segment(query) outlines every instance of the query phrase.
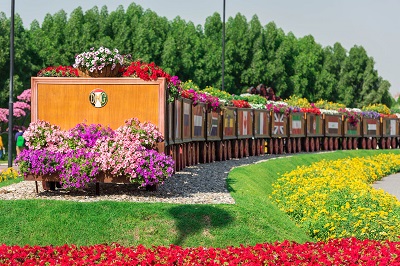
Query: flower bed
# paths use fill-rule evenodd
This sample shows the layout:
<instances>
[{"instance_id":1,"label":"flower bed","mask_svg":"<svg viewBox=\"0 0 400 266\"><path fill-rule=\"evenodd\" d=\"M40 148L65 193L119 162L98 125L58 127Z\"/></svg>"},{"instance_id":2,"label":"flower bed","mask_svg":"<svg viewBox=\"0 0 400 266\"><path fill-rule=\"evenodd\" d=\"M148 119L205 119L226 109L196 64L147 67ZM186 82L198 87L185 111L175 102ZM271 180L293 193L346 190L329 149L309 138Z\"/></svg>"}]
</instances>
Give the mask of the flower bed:
<instances>
[{"instance_id":1,"label":"flower bed","mask_svg":"<svg viewBox=\"0 0 400 266\"><path fill-rule=\"evenodd\" d=\"M380 179L384 176L400 171L400 156L392 154L383 154L373 157L346 159L334 161L323 161L306 166L284 174L274 185L272 197L280 208L293 218L298 225L308 231L309 235L318 240L327 240L335 238L356 237L360 239L397 240L400 233L400 220L397 216L400 210L400 202L393 196L381 190L377 190L371 187L370 183Z\"/></svg>"},{"instance_id":2,"label":"flower bed","mask_svg":"<svg viewBox=\"0 0 400 266\"><path fill-rule=\"evenodd\" d=\"M400 261L400 242L365 240L358 240L354 238L346 238L314 243L309 242L302 244L286 241L270 244L266 243L253 246L247 246L220 248L208 248L204 247L184 248L173 245L166 247L161 246L149 248L140 245L136 247L125 247L115 243L108 245L98 245L78 247L74 245L52 246L8 246L4 244L0 246L0 264L5 265L398 265Z\"/></svg>"},{"instance_id":3,"label":"flower bed","mask_svg":"<svg viewBox=\"0 0 400 266\"><path fill-rule=\"evenodd\" d=\"M115 131L109 128L98 125L79 124L75 127L67 131L63 131L57 126L44 121L32 122L24 134L27 148L17 157L16 162L20 171L24 176L33 175L39 176L48 175L57 175L63 188L71 189L84 187L91 182L98 182L97 177L102 173L117 177L122 177L132 183L136 183L143 187L161 183L173 174L173 167L174 163L171 157L155 151L156 143L163 141L162 135L152 123L140 123L138 119L133 118L126 121L124 125L120 127Z\"/></svg>"}]
</instances>

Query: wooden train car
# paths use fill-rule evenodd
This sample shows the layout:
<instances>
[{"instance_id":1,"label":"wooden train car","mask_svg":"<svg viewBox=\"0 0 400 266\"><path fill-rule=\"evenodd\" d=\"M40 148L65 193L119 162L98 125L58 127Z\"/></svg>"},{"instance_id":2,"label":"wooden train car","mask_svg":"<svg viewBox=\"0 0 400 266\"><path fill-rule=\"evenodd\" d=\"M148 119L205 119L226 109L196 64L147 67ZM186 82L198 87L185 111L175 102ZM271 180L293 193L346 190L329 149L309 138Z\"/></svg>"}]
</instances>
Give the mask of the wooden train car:
<instances>
[{"instance_id":1,"label":"wooden train car","mask_svg":"<svg viewBox=\"0 0 400 266\"><path fill-rule=\"evenodd\" d=\"M179 171L186 167L202 163L207 163L263 154L276 154L319 151L324 150L351 149L398 148L400 133L399 119L395 117L365 118L356 123L347 119L341 114L320 114L303 112L281 113L263 109L240 108L229 106L216 110L211 109L203 103L194 104L190 99L180 98L168 103L165 78L160 78L155 81L145 81L135 78L32 78L32 121L43 120L58 125L63 129L69 129L81 122L107 125L114 129L127 119L135 117L142 121L149 121L156 125L165 137L165 141L159 144L158 150L172 156L175 162L175 171Z\"/></svg>"}]
</instances>

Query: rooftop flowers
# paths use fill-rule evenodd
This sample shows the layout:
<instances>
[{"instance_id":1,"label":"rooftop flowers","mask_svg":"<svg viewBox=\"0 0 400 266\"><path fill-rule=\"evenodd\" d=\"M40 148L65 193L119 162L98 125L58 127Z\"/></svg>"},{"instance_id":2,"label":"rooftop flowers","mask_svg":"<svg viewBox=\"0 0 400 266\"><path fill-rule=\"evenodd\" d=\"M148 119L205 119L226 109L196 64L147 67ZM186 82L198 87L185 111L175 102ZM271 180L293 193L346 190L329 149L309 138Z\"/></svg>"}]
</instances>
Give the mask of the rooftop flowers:
<instances>
[{"instance_id":1,"label":"rooftop flowers","mask_svg":"<svg viewBox=\"0 0 400 266\"><path fill-rule=\"evenodd\" d=\"M218 98L211 95L207 93L199 91L197 91L194 89L187 89L181 91L181 97L193 100L193 105L195 106L200 103L202 103L206 104L207 108L207 110L212 110L217 111L220 107L220 103Z\"/></svg>"},{"instance_id":2,"label":"rooftop flowers","mask_svg":"<svg viewBox=\"0 0 400 266\"><path fill-rule=\"evenodd\" d=\"M280 102L268 101L266 107L266 109L271 111L275 113L278 113L285 114L285 116L288 116L290 112L290 109L286 102Z\"/></svg>"},{"instance_id":3,"label":"rooftop flowers","mask_svg":"<svg viewBox=\"0 0 400 266\"><path fill-rule=\"evenodd\" d=\"M50 66L48 67L43 69L38 72L37 75L39 77L79 77L78 70L70 66Z\"/></svg>"},{"instance_id":4,"label":"rooftop flowers","mask_svg":"<svg viewBox=\"0 0 400 266\"><path fill-rule=\"evenodd\" d=\"M133 118L126 121L124 125L115 130L99 125L93 125L79 124L75 127L67 131L63 131L57 126L44 121L38 121L31 124L24 134L28 149L24 150L16 160L20 172L25 175L32 174L36 175L59 174L62 187L69 189L85 187L88 183L96 181L96 176L101 172L116 175L124 176L133 183L138 183L141 187L161 183L173 174L173 160L169 156L159 153L154 149L157 143L163 140L162 135L152 123L142 123L137 119Z\"/></svg>"},{"instance_id":5,"label":"rooftop flowers","mask_svg":"<svg viewBox=\"0 0 400 266\"><path fill-rule=\"evenodd\" d=\"M360 109L340 108L341 109L337 110L343 114L345 119L351 124L349 125L356 127L361 120L362 113Z\"/></svg>"},{"instance_id":6,"label":"rooftop flowers","mask_svg":"<svg viewBox=\"0 0 400 266\"><path fill-rule=\"evenodd\" d=\"M155 80L160 77L166 78L169 95L168 101L171 102L177 97L182 89L181 86L181 82L177 76L171 76L153 62L149 63L145 63L139 60L131 62L129 66L128 65L121 76L128 77L134 77L149 81L150 80Z\"/></svg>"},{"instance_id":7,"label":"rooftop flowers","mask_svg":"<svg viewBox=\"0 0 400 266\"><path fill-rule=\"evenodd\" d=\"M124 59L123 61L123 56L119 52L117 48L112 50L108 48L101 46L97 51L93 46L89 52L84 52L75 56L75 62L73 67L84 70L88 71L90 76L91 73L96 74L102 73L105 69L106 66L111 66L111 70L114 75L118 72L118 68L123 65Z\"/></svg>"}]
</instances>

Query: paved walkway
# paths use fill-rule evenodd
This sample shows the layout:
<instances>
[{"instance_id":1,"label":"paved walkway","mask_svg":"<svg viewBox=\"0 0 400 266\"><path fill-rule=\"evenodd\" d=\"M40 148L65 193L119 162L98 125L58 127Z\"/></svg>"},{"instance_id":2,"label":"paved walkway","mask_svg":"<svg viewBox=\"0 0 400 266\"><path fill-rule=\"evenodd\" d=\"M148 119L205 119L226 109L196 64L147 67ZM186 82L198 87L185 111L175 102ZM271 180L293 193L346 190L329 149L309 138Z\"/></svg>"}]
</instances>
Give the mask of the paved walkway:
<instances>
[{"instance_id":1,"label":"paved walkway","mask_svg":"<svg viewBox=\"0 0 400 266\"><path fill-rule=\"evenodd\" d=\"M375 182L372 186L377 189L382 189L390 194L394 196L400 201L400 173L397 173L384 177L382 180Z\"/></svg>"}]
</instances>

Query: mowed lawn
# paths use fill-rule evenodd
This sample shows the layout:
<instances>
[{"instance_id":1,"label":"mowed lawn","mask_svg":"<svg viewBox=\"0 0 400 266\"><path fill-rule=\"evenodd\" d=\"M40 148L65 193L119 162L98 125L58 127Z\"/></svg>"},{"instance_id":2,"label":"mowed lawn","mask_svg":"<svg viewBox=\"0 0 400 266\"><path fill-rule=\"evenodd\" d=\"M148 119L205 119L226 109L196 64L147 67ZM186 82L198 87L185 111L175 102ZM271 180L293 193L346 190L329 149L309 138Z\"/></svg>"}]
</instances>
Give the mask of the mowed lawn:
<instances>
[{"instance_id":1,"label":"mowed lawn","mask_svg":"<svg viewBox=\"0 0 400 266\"><path fill-rule=\"evenodd\" d=\"M116 242L125 246L134 246L142 244L147 247L177 245L185 247L221 247L245 245L253 245L266 242L271 243L278 241L289 240L301 243L314 240L310 237L273 204L269 198L272 191L272 183L284 172L293 170L300 165L307 165L323 159L330 160L351 157L371 156L381 153L394 153L399 154L400 150L352 150L306 154L300 154L272 159L265 155L267 161L233 169L228 175L227 185L237 204L231 205L224 204L216 205L148 203L115 202L107 201L87 203L50 200L0 200L0 242L9 245L61 245L65 244L88 245L110 243ZM6 185L10 181L1 183L0 186Z\"/></svg>"}]
</instances>

